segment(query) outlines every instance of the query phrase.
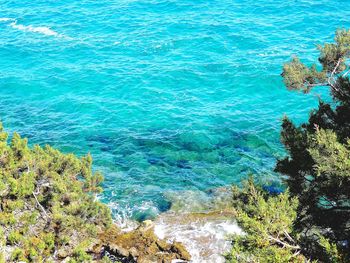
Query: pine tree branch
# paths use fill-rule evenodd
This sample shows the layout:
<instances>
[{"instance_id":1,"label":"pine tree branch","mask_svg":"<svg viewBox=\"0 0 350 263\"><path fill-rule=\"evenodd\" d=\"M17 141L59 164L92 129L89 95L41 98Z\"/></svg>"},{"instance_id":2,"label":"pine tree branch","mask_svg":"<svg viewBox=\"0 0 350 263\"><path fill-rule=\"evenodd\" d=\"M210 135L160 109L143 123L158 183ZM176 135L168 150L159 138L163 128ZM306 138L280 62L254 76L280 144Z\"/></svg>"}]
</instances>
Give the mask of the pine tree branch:
<instances>
[{"instance_id":1,"label":"pine tree branch","mask_svg":"<svg viewBox=\"0 0 350 263\"><path fill-rule=\"evenodd\" d=\"M32 192L33 195L35 199L37 204L44 214L46 218L48 218L48 214L46 212L44 208L39 202L34 192Z\"/></svg>"},{"instance_id":2,"label":"pine tree branch","mask_svg":"<svg viewBox=\"0 0 350 263\"><path fill-rule=\"evenodd\" d=\"M299 250L300 248L300 246L291 245L278 239L273 237L269 235L268 236L269 240L275 241L277 243L284 246L295 250Z\"/></svg>"},{"instance_id":3,"label":"pine tree branch","mask_svg":"<svg viewBox=\"0 0 350 263\"><path fill-rule=\"evenodd\" d=\"M283 231L287 239L291 242L296 243L294 240L285 229L284 231Z\"/></svg>"},{"instance_id":4,"label":"pine tree branch","mask_svg":"<svg viewBox=\"0 0 350 263\"><path fill-rule=\"evenodd\" d=\"M331 74L330 78L334 78L333 77L337 69L342 61L342 58L340 58L337 63Z\"/></svg>"}]
</instances>

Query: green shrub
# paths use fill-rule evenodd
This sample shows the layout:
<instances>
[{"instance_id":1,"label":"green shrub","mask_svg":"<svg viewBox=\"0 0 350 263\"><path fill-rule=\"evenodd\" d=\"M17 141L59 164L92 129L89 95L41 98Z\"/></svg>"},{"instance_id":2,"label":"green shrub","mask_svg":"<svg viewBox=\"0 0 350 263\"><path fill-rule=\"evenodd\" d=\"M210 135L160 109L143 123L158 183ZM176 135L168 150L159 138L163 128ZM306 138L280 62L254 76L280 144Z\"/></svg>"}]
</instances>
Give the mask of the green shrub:
<instances>
[{"instance_id":1,"label":"green shrub","mask_svg":"<svg viewBox=\"0 0 350 263\"><path fill-rule=\"evenodd\" d=\"M22 235L18 232L20 231L13 231L11 232L10 232L7 238L8 242L11 244L15 244L19 242L22 238Z\"/></svg>"},{"instance_id":2,"label":"green shrub","mask_svg":"<svg viewBox=\"0 0 350 263\"><path fill-rule=\"evenodd\" d=\"M320 55L318 59L321 65L310 68L303 64L298 59L294 59L289 63L285 64L283 75L287 88L308 92L317 86L329 89L332 101L327 103L320 100L319 107L311 112L308 122L304 123L299 126L294 125L286 116L283 120L282 129L282 141L289 154L286 158L278 161L276 170L287 175L287 183L292 195L299 199L298 216L296 223L296 229L303 235L303 245L310 256L323 262L350 262L350 256L350 156L350 82L349 75L350 69L348 61L350 57L350 30L338 30L336 33L335 42L319 46ZM325 250L332 250L335 254L335 247L337 251L337 261ZM326 245L325 239L332 245ZM305 71L309 72L307 77ZM343 261L339 261L341 257Z\"/></svg>"},{"instance_id":3,"label":"green shrub","mask_svg":"<svg viewBox=\"0 0 350 263\"><path fill-rule=\"evenodd\" d=\"M329 43L318 47L320 54L319 59L320 65L305 66L297 57L284 65L282 75L287 88L294 90L300 90L307 93L317 86L329 89L333 102L326 103L320 100L319 107L311 112L308 122L296 126L287 117L283 118L281 137L288 154L284 159L278 160L276 170L286 175L286 182L289 189L286 193L276 196L269 196L251 181L245 184L244 189L234 189L234 205L237 209L237 221L244 229L245 235L232 237L233 249L227 256L228 262L307 262L311 260L327 263L343 263L350 262L350 84L349 74L350 70L349 64L350 52L350 30L337 30L335 39L335 43Z\"/></svg>"},{"instance_id":4,"label":"green shrub","mask_svg":"<svg viewBox=\"0 0 350 263\"><path fill-rule=\"evenodd\" d=\"M95 237L112 223L109 208L95 199L96 195L101 192L102 177L100 173L92 173L92 159L90 155L80 159L72 154L64 154L49 146L41 147L37 145L30 148L25 140L15 133L9 143L9 137L0 124L0 207L4 208L0 215L0 224L3 231L3 235L9 244L16 248L11 255L5 255L5 260L20 260L33 262L50 261L54 250L61 255L70 256L81 262L89 258L85 251ZM84 247L79 245L85 243Z\"/></svg>"},{"instance_id":5,"label":"green shrub","mask_svg":"<svg viewBox=\"0 0 350 263\"><path fill-rule=\"evenodd\" d=\"M275 196L271 196L259 187L255 185L251 177L251 179L243 183L243 188L233 187L233 205L236 210L236 219L238 223L244 230L244 234L232 236L233 249L226 256L227 262L233 263L244 262L272 262L276 263L293 262L305 262L305 257L300 254L301 248L298 244L297 238L293 236L293 224L297 216L296 209L298 205L297 199L290 197L288 191L282 194Z\"/></svg>"},{"instance_id":6,"label":"green shrub","mask_svg":"<svg viewBox=\"0 0 350 263\"><path fill-rule=\"evenodd\" d=\"M18 248L15 248L11 255L10 259L13 261L25 261L26 263L26 258L24 257L24 253L22 249Z\"/></svg>"}]
</instances>

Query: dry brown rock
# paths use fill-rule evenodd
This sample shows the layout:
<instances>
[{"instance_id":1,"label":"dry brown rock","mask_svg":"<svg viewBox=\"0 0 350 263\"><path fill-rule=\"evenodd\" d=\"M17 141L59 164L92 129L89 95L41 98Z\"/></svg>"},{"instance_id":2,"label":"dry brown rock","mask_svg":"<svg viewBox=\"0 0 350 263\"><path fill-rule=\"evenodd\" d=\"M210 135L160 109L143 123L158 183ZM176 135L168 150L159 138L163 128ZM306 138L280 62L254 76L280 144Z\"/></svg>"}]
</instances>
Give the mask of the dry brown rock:
<instances>
[{"instance_id":1,"label":"dry brown rock","mask_svg":"<svg viewBox=\"0 0 350 263\"><path fill-rule=\"evenodd\" d=\"M190 260L191 256L182 244L178 242L168 243L164 240L159 239L155 234L153 222L149 221L145 222L138 228L129 232L124 232L114 225L109 229L100 235L100 244L93 249L96 251L105 249L106 253L113 256L122 262L153 263L169 263L175 259L179 259L185 261L185 262Z\"/></svg>"}]
</instances>

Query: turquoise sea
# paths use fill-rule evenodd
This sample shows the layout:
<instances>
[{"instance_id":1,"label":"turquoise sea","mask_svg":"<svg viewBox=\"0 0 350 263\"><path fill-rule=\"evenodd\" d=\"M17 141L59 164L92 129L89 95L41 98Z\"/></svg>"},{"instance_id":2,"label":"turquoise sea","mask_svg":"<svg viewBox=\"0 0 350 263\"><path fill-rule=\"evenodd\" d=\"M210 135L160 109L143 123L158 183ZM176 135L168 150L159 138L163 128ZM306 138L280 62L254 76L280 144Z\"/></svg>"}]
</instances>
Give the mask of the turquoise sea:
<instances>
[{"instance_id":1,"label":"turquoise sea","mask_svg":"<svg viewBox=\"0 0 350 263\"><path fill-rule=\"evenodd\" d=\"M16 131L29 138L31 143L50 144L65 152L71 152L81 155L90 151L94 159L94 169L102 171L105 176L104 193L100 198L112 207L116 217L124 216L142 220L168 210L173 202L182 198L181 204L203 203L210 199L211 189L236 183L251 173L270 183L277 182L280 176L272 172L277 158L285 155L279 139L280 121L285 113L297 122L305 120L310 109L317 105L317 94L304 95L286 91L280 76L282 64L294 54L298 54L307 62L315 61L317 54L316 45L331 40L337 27L350 27L350 0L340 0L138 0L72 1L36 0L32 1L0 0L0 117L8 131Z\"/></svg>"}]
</instances>

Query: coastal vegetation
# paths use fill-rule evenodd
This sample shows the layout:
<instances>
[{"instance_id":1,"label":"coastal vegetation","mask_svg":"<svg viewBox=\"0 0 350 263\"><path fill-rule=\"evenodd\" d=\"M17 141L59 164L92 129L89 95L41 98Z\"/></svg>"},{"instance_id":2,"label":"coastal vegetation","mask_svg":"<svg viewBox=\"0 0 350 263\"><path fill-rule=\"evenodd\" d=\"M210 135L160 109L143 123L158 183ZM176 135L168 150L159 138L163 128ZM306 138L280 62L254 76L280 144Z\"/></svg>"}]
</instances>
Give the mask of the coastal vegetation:
<instances>
[{"instance_id":1,"label":"coastal vegetation","mask_svg":"<svg viewBox=\"0 0 350 263\"><path fill-rule=\"evenodd\" d=\"M160 261L169 262L173 259L189 260L190 256L182 244L175 242L169 243L156 237L153 231L152 224L140 227L130 232L125 233L112 223L111 211L108 207L97 200L97 196L102 190L100 185L103 179L102 174L92 172L92 157L88 155L80 158L72 154L64 154L49 146L41 147L37 145L29 148L27 140L14 133L11 140L0 123L0 242L0 262L92 262L119 262L149 262Z\"/></svg>"},{"instance_id":2,"label":"coastal vegetation","mask_svg":"<svg viewBox=\"0 0 350 263\"><path fill-rule=\"evenodd\" d=\"M291 62L284 65L282 76L287 87L292 90L299 90L306 93L317 87L328 87L332 100L328 102L320 100L319 107L311 112L308 122L297 126L287 117L283 118L281 138L288 153L287 157L278 161L276 171L286 175L286 184L289 190L279 195L270 194L254 184L251 180L245 183L242 189L234 188L234 205L236 209L238 221L245 231L245 235L232 237L233 249L227 256L228 262L303 262L307 261L324 262L350 262L350 256L350 93L349 66L346 61L350 56L350 30L337 30L335 39L335 43L327 43L322 46L318 46L320 53L319 59L320 65L305 66L296 56Z\"/></svg>"},{"instance_id":3,"label":"coastal vegetation","mask_svg":"<svg viewBox=\"0 0 350 263\"><path fill-rule=\"evenodd\" d=\"M56 258L62 258L71 257L71 262L84 261L91 259L87 252L96 240L98 233L111 225L111 215L108 207L96 200L96 195L102 191L100 184L102 180L102 175L91 171L92 157L88 155L80 159L72 154L64 154L49 146L41 147L36 145L32 148L28 147L27 140L15 133L9 143L8 135L0 125L0 228L1 236L0 245L1 261L47 262Z\"/></svg>"}]
</instances>

